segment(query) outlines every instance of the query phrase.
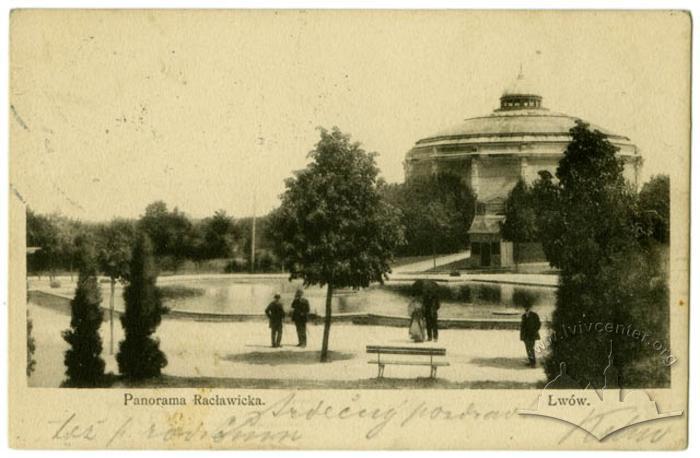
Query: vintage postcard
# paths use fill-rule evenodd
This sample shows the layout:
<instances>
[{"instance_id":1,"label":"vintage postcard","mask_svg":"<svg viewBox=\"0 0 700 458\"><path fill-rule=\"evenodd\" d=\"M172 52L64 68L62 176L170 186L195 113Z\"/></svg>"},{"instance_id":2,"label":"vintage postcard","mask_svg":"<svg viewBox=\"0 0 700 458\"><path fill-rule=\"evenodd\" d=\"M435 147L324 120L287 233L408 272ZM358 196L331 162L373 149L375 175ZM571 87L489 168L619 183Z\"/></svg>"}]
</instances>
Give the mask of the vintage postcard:
<instances>
[{"instance_id":1,"label":"vintage postcard","mask_svg":"<svg viewBox=\"0 0 700 458\"><path fill-rule=\"evenodd\" d=\"M585 449L677 450L687 447L689 335L690 13L678 11L25 10L10 14L10 194L9 399L11 447L43 449Z\"/></svg>"}]
</instances>

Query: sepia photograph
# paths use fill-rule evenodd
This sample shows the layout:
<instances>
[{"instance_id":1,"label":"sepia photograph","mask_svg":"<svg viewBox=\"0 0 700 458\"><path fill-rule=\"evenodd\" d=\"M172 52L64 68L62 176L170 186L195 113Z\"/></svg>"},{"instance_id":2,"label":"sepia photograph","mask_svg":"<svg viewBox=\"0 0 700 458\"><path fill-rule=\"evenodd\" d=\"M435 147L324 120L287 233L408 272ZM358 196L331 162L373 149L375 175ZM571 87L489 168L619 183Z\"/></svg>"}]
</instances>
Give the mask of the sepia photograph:
<instances>
[{"instance_id":1,"label":"sepia photograph","mask_svg":"<svg viewBox=\"0 0 700 458\"><path fill-rule=\"evenodd\" d=\"M690 152L690 14L682 11L244 10L19 10L10 14L10 438L18 448L531 448L680 449L687 445ZM449 432L464 430L467 421L492 430L470 437ZM432 430L436 437L417 443L414 431ZM531 436L539 428L551 428L551 436Z\"/></svg>"}]
</instances>

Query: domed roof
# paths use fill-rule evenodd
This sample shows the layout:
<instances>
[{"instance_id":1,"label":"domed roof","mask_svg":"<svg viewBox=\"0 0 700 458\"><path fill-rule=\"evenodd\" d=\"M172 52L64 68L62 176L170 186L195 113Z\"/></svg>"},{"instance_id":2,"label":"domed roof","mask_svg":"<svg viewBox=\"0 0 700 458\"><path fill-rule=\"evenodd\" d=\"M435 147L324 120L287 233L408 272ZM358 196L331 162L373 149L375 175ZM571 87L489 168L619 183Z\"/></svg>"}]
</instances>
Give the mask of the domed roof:
<instances>
[{"instance_id":1,"label":"domed roof","mask_svg":"<svg viewBox=\"0 0 700 458\"><path fill-rule=\"evenodd\" d=\"M568 138L570 130L579 118L560 113L550 111L542 106L542 98L534 85L527 80L521 72L513 84L506 88L500 98L500 108L496 109L490 115L466 119L462 122L416 142L417 147L442 144L442 142L457 143L476 143L483 139L490 142L497 141L519 141L515 137L526 137L530 140L537 141L536 137L547 137L546 140L553 140L553 137ZM616 143L629 143L629 138L591 124L590 127L603 133Z\"/></svg>"},{"instance_id":2,"label":"domed roof","mask_svg":"<svg viewBox=\"0 0 700 458\"><path fill-rule=\"evenodd\" d=\"M579 118L560 113L551 112L545 108L501 111L497 110L489 116L470 118L458 124L450 127L418 141L417 144L430 143L441 140L466 139L480 137L546 136L568 136L571 129ZM628 138L594 125L590 127L598 130L612 139L629 140Z\"/></svg>"}]
</instances>

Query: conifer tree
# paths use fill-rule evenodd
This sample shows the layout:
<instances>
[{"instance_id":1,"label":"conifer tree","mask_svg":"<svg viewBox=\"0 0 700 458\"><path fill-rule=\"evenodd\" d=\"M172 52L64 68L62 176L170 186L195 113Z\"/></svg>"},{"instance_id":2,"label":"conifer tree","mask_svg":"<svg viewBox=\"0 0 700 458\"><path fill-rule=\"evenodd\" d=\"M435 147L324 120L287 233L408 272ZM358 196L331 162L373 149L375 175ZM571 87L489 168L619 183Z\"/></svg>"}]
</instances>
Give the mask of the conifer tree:
<instances>
[{"instance_id":1,"label":"conifer tree","mask_svg":"<svg viewBox=\"0 0 700 458\"><path fill-rule=\"evenodd\" d=\"M579 121L571 130L572 139L557 170L558 183L544 186L551 188L556 210L547 217L548 224L539 227L550 263L561 271L556 304L551 323L551 351L545 363L546 376L551 380L558 375L561 363L565 363L567 372L581 386L602 387L603 373L609 362L608 356L612 348L614 362L626 387L663 384L667 374L662 368L662 361L632 330L663 340L667 337L666 319L668 304L667 290L660 264L644 246L642 236L636 224L636 194L623 177L623 162L617 155L617 148L609 142L605 135ZM612 332L602 332L591 327L591 323L611 324ZM544 188L540 182L535 189Z\"/></svg>"},{"instance_id":2,"label":"conifer tree","mask_svg":"<svg viewBox=\"0 0 700 458\"><path fill-rule=\"evenodd\" d=\"M167 312L167 308L162 305L160 293L156 286L157 275L151 242L144 232L137 236L132 252L129 271L130 275L129 282L124 291L125 310L121 320L125 335L125 339L120 342L117 358L120 373L129 379L138 380L159 376L162 368L166 366L168 360L159 348L159 341L151 336L160 323L162 314Z\"/></svg>"},{"instance_id":3,"label":"conifer tree","mask_svg":"<svg viewBox=\"0 0 700 458\"><path fill-rule=\"evenodd\" d=\"M102 342L99 331L102 320L102 311L100 307L102 299L97 277L97 267L91 247L86 243L82 243L80 249L80 270L75 295L71 303L71 320L70 329L63 332L63 338L71 347L66 351L64 360L66 368L67 384L71 386L84 387L97 386L103 381L105 364L101 357L102 347Z\"/></svg>"}]
</instances>

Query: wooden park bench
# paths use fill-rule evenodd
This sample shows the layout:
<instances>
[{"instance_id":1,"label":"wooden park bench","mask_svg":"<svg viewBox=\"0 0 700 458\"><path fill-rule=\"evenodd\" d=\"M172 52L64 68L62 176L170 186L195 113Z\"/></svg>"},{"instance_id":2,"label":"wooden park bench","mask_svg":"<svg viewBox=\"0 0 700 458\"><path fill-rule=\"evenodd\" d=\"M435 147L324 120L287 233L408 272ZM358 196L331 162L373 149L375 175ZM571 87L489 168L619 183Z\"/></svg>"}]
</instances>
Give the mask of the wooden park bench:
<instances>
[{"instance_id":1,"label":"wooden park bench","mask_svg":"<svg viewBox=\"0 0 700 458\"><path fill-rule=\"evenodd\" d=\"M368 345L366 348L367 353L377 355L377 359L368 361L369 364L377 364L378 368L378 378L383 378L384 369L386 365L418 365L431 366L430 378L436 378L437 367L442 366L449 366L449 363L445 361L435 361L434 357L444 357L446 354L446 348L414 347L380 346L372 346ZM420 356L425 357L419 360L391 359L383 359L381 355L399 355Z\"/></svg>"}]
</instances>

